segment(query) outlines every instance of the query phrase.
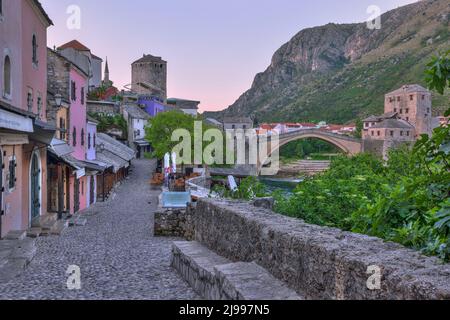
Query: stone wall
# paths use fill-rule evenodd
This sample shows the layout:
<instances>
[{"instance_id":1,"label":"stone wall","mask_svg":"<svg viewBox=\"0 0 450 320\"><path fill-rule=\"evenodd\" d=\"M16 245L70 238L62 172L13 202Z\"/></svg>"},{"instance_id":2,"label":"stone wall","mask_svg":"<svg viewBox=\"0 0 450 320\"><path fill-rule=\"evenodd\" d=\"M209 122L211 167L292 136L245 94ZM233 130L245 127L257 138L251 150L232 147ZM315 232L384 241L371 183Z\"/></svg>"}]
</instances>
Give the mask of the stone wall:
<instances>
[{"instance_id":1,"label":"stone wall","mask_svg":"<svg viewBox=\"0 0 450 320\"><path fill-rule=\"evenodd\" d=\"M381 158L383 156L385 149L384 145L384 141L380 140L368 139L364 139L363 142L363 152L370 153Z\"/></svg>"},{"instance_id":2,"label":"stone wall","mask_svg":"<svg viewBox=\"0 0 450 320\"><path fill-rule=\"evenodd\" d=\"M232 261L255 262L266 269L277 278L285 282L288 286L309 299L450 299L450 264L442 265L437 258L431 258L397 244L384 242L380 239L307 224L299 220L278 215L269 210L255 207L249 204L223 200L200 199L195 212L195 226L196 240L220 255ZM367 284L371 275L368 271L373 265L381 271L381 287L377 290L370 290Z\"/></svg>"},{"instance_id":3,"label":"stone wall","mask_svg":"<svg viewBox=\"0 0 450 320\"><path fill-rule=\"evenodd\" d=\"M194 240L194 223L195 205L191 204L187 209L163 209L159 210L155 213L154 226L154 235L157 236L178 237L183 238L187 240Z\"/></svg>"},{"instance_id":4,"label":"stone wall","mask_svg":"<svg viewBox=\"0 0 450 320\"><path fill-rule=\"evenodd\" d=\"M93 101L88 101L87 104L87 112L90 113L97 113L106 115L110 115L112 116L120 114L120 107L113 102Z\"/></svg>"}]
</instances>

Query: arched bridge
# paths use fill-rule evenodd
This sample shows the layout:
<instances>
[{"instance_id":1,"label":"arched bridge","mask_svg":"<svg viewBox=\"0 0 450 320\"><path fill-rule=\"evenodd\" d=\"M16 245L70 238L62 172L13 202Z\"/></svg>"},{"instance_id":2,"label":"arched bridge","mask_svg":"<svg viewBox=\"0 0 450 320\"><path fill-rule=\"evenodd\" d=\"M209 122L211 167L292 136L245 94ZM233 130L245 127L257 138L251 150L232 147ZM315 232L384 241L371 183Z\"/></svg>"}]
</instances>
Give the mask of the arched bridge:
<instances>
[{"instance_id":1,"label":"arched bridge","mask_svg":"<svg viewBox=\"0 0 450 320\"><path fill-rule=\"evenodd\" d=\"M335 146L343 151L346 155L352 156L361 153L363 148L362 140L355 138L343 135L336 134L329 132L316 129L308 129L306 130L302 130L294 131L289 133L285 133L278 135L279 139L279 143L272 146L271 140L269 136L269 139L267 157L266 159L260 159L260 163L259 167L262 167L269 159L272 154L283 146L293 141L302 140L300 139L316 138L327 142Z\"/></svg>"}]
</instances>

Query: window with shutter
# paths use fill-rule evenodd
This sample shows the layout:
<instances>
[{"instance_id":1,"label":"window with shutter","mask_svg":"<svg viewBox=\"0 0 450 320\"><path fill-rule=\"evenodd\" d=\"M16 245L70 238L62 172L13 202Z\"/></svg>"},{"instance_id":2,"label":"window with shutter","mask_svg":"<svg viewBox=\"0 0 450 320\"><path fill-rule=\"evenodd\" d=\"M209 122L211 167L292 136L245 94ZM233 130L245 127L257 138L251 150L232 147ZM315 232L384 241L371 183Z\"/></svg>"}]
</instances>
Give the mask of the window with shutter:
<instances>
[{"instance_id":1,"label":"window with shutter","mask_svg":"<svg viewBox=\"0 0 450 320\"><path fill-rule=\"evenodd\" d=\"M76 137L77 139L76 133L76 129L74 126L73 131L73 138L72 136L73 140L73 146L75 147L77 144Z\"/></svg>"},{"instance_id":2,"label":"window with shutter","mask_svg":"<svg viewBox=\"0 0 450 320\"><path fill-rule=\"evenodd\" d=\"M17 166L15 157L13 157L9 162L9 189L11 190L15 188L16 184L16 168Z\"/></svg>"}]
</instances>

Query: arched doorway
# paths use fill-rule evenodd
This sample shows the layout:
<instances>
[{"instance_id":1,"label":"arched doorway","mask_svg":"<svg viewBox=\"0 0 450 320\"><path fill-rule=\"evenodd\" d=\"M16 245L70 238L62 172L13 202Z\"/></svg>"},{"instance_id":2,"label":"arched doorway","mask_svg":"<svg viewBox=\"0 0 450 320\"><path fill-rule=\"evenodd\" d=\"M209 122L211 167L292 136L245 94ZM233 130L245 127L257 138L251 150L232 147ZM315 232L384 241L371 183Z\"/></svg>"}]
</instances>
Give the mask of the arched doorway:
<instances>
[{"instance_id":1,"label":"arched doorway","mask_svg":"<svg viewBox=\"0 0 450 320\"><path fill-rule=\"evenodd\" d=\"M30 223L35 220L39 218L41 213L41 166L39 154L39 151L34 151L31 158L30 171L30 177L29 175L30 180L29 185L30 183Z\"/></svg>"}]
</instances>

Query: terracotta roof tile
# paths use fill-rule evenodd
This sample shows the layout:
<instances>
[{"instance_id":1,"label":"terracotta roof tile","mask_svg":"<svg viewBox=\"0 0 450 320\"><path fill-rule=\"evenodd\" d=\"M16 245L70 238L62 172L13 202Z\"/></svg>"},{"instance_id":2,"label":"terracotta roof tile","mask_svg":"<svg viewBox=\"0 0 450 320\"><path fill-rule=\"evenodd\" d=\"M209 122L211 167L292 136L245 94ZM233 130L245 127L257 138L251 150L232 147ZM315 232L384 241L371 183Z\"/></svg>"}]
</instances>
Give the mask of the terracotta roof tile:
<instances>
[{"instance_id":1,"label":"terracotta roof tile","mask_svg":"<svg viewBox=\"0 0 450 320\"><path fill-rule=\"evenodd\" d=\"M67 49L68 48L72 48L79 51L89 51L91 50L84 45L78 41L77 40L73 40L67 43L62 45L63 46L58 47L59 50Z\"/></svg>"}]
</instances>

